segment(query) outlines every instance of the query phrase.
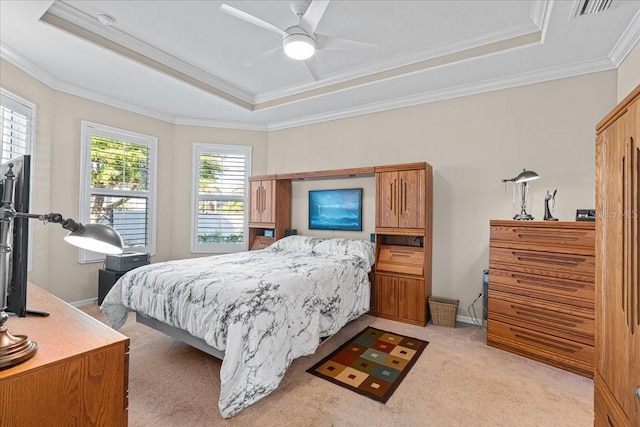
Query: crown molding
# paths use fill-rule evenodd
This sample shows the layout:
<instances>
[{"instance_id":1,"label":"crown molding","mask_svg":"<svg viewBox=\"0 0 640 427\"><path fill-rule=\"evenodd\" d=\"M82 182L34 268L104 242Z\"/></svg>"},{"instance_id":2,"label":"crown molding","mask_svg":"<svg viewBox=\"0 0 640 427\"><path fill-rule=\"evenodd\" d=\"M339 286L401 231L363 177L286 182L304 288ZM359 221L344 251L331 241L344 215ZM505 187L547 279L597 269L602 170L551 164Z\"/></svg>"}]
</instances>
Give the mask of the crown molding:
<instances>
[{"instance_id":1,"label":"crown molding","mask_svg":"<svg viewBox=\"0 0 640 427\"><path fill-rule=\"evenodd\" d=\"M617 67L621 64L631 51L640 41L640 9L635 15L627 27L618 41L610 52L609 57L616 67Z\"/></svg>"},{"instance_id":2,"label":"crown molding","mask_svg":"<svg viewBox=\"0 0 640 427\"><path fill-rule=\"evenodd\" d=\"M267 131L267 126L247 123L231 122L227 122L212 120L190 118L176 117L130 103L125 102L99 93L94 91L86 90L70 84L64 83L55 78L38 66L27 60L5 44L0 41L0 58L4 59L15 66L52 89L121 109L134 113L139 114L175 125L197 126L236 129L240 130L263 131Z\"/></svg>"},{"instance_id":3,"label":"crown molding","mask_svg":"<svg viewBox=\"0 0 640 427\"><path fill-rule=\"evenodd\" d=\"M148 66L154 68L190 83L189 79L180 78L180 73L230 96L230 100L243 107L250 109L254 102L253 95L221 79L183 61L168 53L156 48L141 40L117 28L100 24L97 19L59 0L54 2L42 16L40 20L85 40L91 42ZM125 48L124 50L110 45L105 40ZM164 67L154 66L153 62L164 65Z\"/></svg>"},{"instance_id":4,"label":"crown molding","mask_svg":"<svg viewBox=\"0 0 640 427\"><path fill-rule=\"evenodd\" d=\"M170 123L174 123L174 117L167 114L131 103L126 102L97 92L85 89L66 83L62 83L52 88L61 92L76 96L134 113L142 115L162 121Z\"/></svg>"},{"instance_id":5,"label":"crown molding","mask_svg":"<svg viewBox=\"0 0 640 427\"><path fill-rule=\"evenodd\" d=\"M461 97L522 86L586 74L610 70L615 68L614 64L607 58L573 64L569 66L557 67L522 74L508 78L501 78L489 80L483 82L419 94L387 101L372 103L360 107L345 109L328 113L319 114L298 119L270 123L267 127L268 131L272 131L314 124L401 108Z\"/></svg>"},{"instance_id":6,"label":"crown molding","mask_svg":"<svg viewBox=\"0 0 640 427\"><path fill-rule=\"evenodd\" d=\"M546 21L548 21L548 13L551 9L554 0L532 0L532 6L531 13L530 17L535 26L540 30L542 30Z\"/></svg>"},{"instance_id":7,"label":"crown molding","mask_svg":"<svg viewBox=\"0 0 640 427\"><path fill-rule=\"evenodd\" d=\"M36 65L26 59L5 44L0 42L0 58L4 59L15 66L52 89L121 109L153 118L173 124L174 120L172 116L150 109L116 99L94 91L88 90L60 81Z\"/></svg>"},{"instance_id":8,"label":"crown molding","mask_svg":"<svg viewBox=\"0 0 640 427\"><path fill-rule=\"evenodd\" d=\"M178 117L172 122L177 125L206 127L213 128L222 128L238 130L259 131L268 131L267 125L234 122L226 122L213 120Z\"/></svg>"},{"instance_id":9,"label":"crown molding","mask_svg":"<svg viewBox=\"0 0 640 427\"><path fill-rule=\"evenodd\" d=\"M9 62L36 79L48 86L53 88L60 84L60 81L54 77L49 73L35 64L31 62L4 43L0 40L0 58L7 60Z\"/></svg>"}]
</instances>

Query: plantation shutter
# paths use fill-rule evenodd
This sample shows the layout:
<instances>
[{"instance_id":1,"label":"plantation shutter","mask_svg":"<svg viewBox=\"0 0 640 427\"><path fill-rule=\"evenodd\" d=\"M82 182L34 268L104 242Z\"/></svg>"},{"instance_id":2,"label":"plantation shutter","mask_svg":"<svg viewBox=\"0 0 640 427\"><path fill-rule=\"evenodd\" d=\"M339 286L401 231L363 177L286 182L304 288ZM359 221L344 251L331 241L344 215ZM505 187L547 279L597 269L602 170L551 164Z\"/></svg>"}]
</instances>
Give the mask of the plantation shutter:
<instances>
[{"instance_id":1,"label":"plantation shutter","mask_svg":"<svg viewBox=\"0 0 640 427\"><path fill-rule=\"evenodd\" d=\"M0 95L0 133L2 137L0 149L2 157L2 162L7 161L21 155L31 154L31 108L18 101L3 91Z\"/></svg>"},{"instance_id":2,"label":"plantation shutter","mask_svg":"<svg viewBox=\"0 0 640 427\"><path fill-rule=\"evenodd\" d=\"M248 175L249 153L246 147L207 145L202 144L196 147L197 181L195 227L195 251L236 251L245 249L245 232L246 190Z\"/></svg>"}]
</instances>

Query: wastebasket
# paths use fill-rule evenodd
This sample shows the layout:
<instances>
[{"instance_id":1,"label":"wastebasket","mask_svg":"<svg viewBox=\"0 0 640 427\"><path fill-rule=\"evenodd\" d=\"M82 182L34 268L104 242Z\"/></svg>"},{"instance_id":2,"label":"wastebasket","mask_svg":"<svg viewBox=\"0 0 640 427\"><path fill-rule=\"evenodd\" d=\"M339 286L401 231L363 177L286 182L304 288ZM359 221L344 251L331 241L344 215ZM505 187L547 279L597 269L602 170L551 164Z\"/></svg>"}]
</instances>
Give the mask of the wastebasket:
<instances>
[{"instance_id":1,"label":"wastebasket","mask_svg":"<svg viewBox=\"0 0 640 427\"><path fill-rule=\"evenodd\" d=\"M458 300L436 297L430 297L428 301L431 315L433 325L455 327L456 316L457 312Z\"/></svg>"}]
</instances>

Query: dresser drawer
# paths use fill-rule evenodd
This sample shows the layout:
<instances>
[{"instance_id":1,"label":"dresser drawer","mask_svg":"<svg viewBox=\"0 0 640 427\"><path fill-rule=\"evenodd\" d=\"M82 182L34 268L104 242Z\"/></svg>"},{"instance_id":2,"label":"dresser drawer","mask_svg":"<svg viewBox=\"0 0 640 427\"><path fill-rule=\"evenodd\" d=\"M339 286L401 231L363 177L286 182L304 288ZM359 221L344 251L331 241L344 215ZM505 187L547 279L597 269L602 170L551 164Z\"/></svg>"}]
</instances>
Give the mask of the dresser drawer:
<instances>
[{"instance_id":1,"label":"dresser drawer","mask_svg":"<svg viewBox=\"0 0 640 427\"><path fill-rule=\"evenodd\" d=\"M528 249L514 244L512 247L502 247L495 245L490 247L490 259L492 263L507 264L514 264L523 266L527 266L538 269L559 270L568 272L572 272L594 274L595 270L595 256L574 251L570 253L565 253L558 251L540 251Z\"/></svg>"},{"instance_id":2,"label":"dresser drawer","mask_svg":"<svg viewBox=\"0 0 640 427\"><path fill-rule=\"evenodd\" d=\"M514 242L531 243L547 245L556 245L581 246L591 248L595 248L595 233L593 225L583 226L586 228L576 226L576 228L554 227L543 224L537 227L528 224L523 226L510 224L508 225L502 225L498 223L492 222L490 229L490 236L491 240L500 240Z\"/></svg>"},{"instance_id":3,"label":"dresser drawer","mask_svg":"<svg viewBox=\"0 0 640 427\"><path fill-rule=\"evenodd\" d=\"M530 329L571 340L575 340L588 345L594 346L595 315L593 309L580 308L521 296L509 294L489 289L489 319L496 320Z\"/></svg>"},{"instance_id":4,"label":"dresser drawer","mask_svg":"<svg viewBox=\"0 0 640 427\"><path fill-rule=\"evenodd\" d=\"M487 344L503 349L554 365L593 378L595 355L594 347L592 346L507 324L489 319L488 323Z\"/></svg>"},{"instance_id":5,"label":"dresser drawer","mask_svg":"<svg viewBox=\"0 0 640 427\"><path fill-rule=\"evenodd\" d=\"M398 273L402 273L412 275L422 276L424 271L424 254L423 249L418 247L384 245L381 246L376 264L376 271Z\"/></svg>"},{"instance_id":6,"label":"dresser drawer","mask_svg":"<svg viewBox=\"0 0 640 427\"><path fill-rule=\"evenodd\" d=\"M549 271L545 269L532 269L524 267L512 266L507 267L499 264L490 264L489 288L496 290L547 300L594 309L595 294L594 277L588 274L557 274L549 275ZM510 268L507 270L500 267Z\"/></svg>"}]
</instances>

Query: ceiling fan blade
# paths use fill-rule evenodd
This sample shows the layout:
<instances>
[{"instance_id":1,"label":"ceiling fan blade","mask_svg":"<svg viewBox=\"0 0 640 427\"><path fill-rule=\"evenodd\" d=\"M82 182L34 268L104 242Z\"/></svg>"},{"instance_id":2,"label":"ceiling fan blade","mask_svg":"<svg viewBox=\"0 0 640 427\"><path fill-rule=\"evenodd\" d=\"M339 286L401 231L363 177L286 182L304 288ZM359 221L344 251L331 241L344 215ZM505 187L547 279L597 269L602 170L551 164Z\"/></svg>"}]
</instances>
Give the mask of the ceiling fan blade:
<instances>
[{"instance_id":1,"label":"ceiling fan blade","mask_svg":"<svg viewBox=\"0 0 640 427\"><path fill-rule=\"evenodd\" d=\"M307 68L315 80L317 81L321 80L321 76L319 70L318 63L315 55L305 60L304 61L304 62Z\"/></svg>"},{"instance_id":2,"label":"ceiling fan blade","mask_svg":"<svg viewBox=\"0 0 640 427\"><path fill-rule=\"evenodd\" d=\"M270 31L275 32L283 36L283 37L287 35L285 31L272 24L245 12L230 6L226 4L221 4L220 10L245 21Z\"/></svg>"},{"instance_id":3,"label":"ceiling fan blade","mask_svg":"<svg viewBox=\"0 0 640 427\"><path fill-rule=\"evenodd\" d=\"M352 40L336 38L319 34L316 34L316 41L317 49L330 50L338 50L361 49L374 49L378 46L375 44Z\"/></svg>"},{"instance_id":4,"label":"ceiling fan blade","mask_svg":"<svg viewBox=\"0 0 640 427\"><path fill-rule=\"evenodd\" d=\"M313 0L300 20L300 24L306 29L312 33L314 33L329 3L329 0Z\"/></svg>"},{"instance_id":5,"label":"ceiling fan blade","mask_svg":"<svg viewBox=\"0 0 640 427\"><path fill-rule=\"evenodd\" d=\"M273 49L271 49L266 51L258 55L243 62L244 67L251 67L259 62L266 60L270 57L274 55L283 51L282 45L278 47Z\"/></svg>"}]
</instances>

